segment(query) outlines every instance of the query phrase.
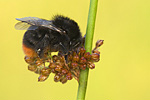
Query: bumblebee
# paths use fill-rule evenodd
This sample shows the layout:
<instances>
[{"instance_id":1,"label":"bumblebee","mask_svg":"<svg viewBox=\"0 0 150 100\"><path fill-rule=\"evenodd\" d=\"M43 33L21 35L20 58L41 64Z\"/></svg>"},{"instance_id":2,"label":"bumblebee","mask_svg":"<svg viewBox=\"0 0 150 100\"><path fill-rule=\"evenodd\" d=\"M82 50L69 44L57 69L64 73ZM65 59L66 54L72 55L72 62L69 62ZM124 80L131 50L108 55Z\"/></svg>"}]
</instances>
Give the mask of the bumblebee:
<instances>
[{"instance_id":1,"label":"bumblebee","mask_svg":"<svg viewBox=\"0 0 150 100\"><path fill-rule=\"evenodd\" d=\"M51 52L59 52L63 55L66 55L71 51L79 47L82 43L82 38L80 30L78 24L73 20L67 17L65 17L61 15L55 15L52 20L48 20L42 19L36 17L32 17L16 18L16 20L20 21L15 26L16 29L19 30L27 30L24 35L23 40L23 50L26 56L30 57L34 57L39 56L37 57L43 58L44 56L44 52L47 50Z\"/></svg>"}]
</instances>

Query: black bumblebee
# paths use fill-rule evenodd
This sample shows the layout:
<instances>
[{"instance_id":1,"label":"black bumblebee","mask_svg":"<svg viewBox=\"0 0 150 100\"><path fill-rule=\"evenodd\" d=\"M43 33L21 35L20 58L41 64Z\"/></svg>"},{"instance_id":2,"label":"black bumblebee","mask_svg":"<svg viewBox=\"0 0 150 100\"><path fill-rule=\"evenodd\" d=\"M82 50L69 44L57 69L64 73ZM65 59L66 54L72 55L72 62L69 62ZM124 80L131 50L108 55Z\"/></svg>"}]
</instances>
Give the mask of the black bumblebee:
<instances>
[{"instance_id":1,"label":"black bumblebee","mask_svg":"<svg viewBox=\"0 0 150 100\"><path fill-rule=\"evenodd\" d=\"M43 57L45 49L47 49L51 52L55 52L58 51L62 53L64 55L66 55L71 51L79 47L82 43L82 38L80 30L78 24L73 20L67 17L62 16L60 15L56 15L58 16L53 16L55 17L51 20L49 20L41 19L36 17L32 17L16 18L16 20L20 21L15 26L16 29L21 30L27 30L24 35L23 40L23 49L26 56L31 57L38 56L41 58Z\"/></svg>"}]
</instances>

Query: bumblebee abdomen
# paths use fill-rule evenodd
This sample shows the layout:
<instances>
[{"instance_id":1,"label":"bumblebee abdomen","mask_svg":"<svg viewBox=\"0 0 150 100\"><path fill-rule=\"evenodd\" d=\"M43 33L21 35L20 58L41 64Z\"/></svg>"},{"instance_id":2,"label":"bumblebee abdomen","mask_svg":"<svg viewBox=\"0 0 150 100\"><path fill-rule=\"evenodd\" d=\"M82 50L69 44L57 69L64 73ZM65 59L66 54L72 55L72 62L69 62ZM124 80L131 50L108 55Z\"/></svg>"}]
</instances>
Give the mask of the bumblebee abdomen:
<instances>
[{"instance_id":1,"label":"bumblebee abdomen","mask_svg":"<svg viewBox=\"0 0 150 100\"><path fill-rule=\"evenodd\" d=\"M26 56L31 57L36 57L37 56L37 52L36 54L35 50L32 50L34 49L27 47L24 43L22 46L24 52Z\"/></svg>"}]
</instances>

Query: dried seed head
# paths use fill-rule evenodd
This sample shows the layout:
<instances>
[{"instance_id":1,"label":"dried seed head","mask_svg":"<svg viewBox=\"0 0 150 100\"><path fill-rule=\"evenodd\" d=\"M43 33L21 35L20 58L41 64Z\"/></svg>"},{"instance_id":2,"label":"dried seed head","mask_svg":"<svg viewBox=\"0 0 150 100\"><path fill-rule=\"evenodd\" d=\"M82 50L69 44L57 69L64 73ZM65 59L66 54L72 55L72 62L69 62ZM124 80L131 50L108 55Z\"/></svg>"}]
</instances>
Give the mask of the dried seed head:
<instances>
[{"instance_id":1,"label":"dried seed head","mask_svg":"<svg viewBox=\"0 0 150 100\"><path fill-rule=\"evenodd\" d=\"M50 63L49 68L50 68L52 69L56 67L56 64L54 63Z\"/></svg>"},{"instance_id":2,"label":"dried seed head","mask_svg":"<svg viewBox=\"0 0 150 100\"><path fill-rule=\"evenodd\" d=\"M71 61L73 57L70 53L68 56L68 61Z\"/></svg>"},{"instance_id":3,"label":"dried seed head","mask_svg":"<svg viewBox=\"0 0 150 100\"><path fill-rule=\"evenodd\" d=\"M60 62L59 65L63 67L65 66L65 62Z\"/></svg>"},{"instance_id":4,"label":"dried seed head","mask_svg":"<svg viewBox=\"0 0 150 100\"><path fill-rule=\"evenodd\" d=\"M67 74L68 72L68 70L64 68L63 67L62 72L63 74Z\"/></svg>"},{"instance_id":5,"label":"dried seed head","mask_svg":"<svg viewBox=\"0 0 150 100\"><path fill-rule=\"evenodd\" d=\"M39 59L36 61L36 65L39 66L43 64L43 62L44 64L43 59Z\"/></svg>"},{"instance_id":6,"label":"dried seed head","mask_svg":"<svg viewBox=\"0 0 150 100\"><path fill-rule=\"evenodd\" d=\"M61 77L57 74L54 76L54 81L57 82L59 81Z\"/></svg>"},{"instance_id":7,"label":"dried seed head","mask_svg":"<svg viewBox=\"0 0 150 100\"><path fill-rule=\"evenodd\" d=\"M50 74L51 70L48 68L44 67L41 71L41 74L47 76Z\"/></svg>"},{"instance_id":8,"label":"dried seed head","mask_svg":"<svg viewBox=\"0 0 150 100\"><path fill-rule=\"evenodd\" d=\"M92 51L94 52L93 53L101 54L100 53L97 49Z\"/></svg>"},{"instance_id":9,"label":"dried seed head","mask_svg":"<svg viewBox=\"0 0 150 100\"><path fill-rule=\"evenodd\" d=\"M77 75L75 76L79 77L80 73L80 68L73 70L75 71Z\"/></svg>"},{"instance_id":10,"label":"dried seed head","mask_svg":"<svg viewBox=\"0 0 150 100\"><path fill-rule=\"evenodd\" d=\"M92 59L91 58L91 54L88 52L87 51L84 55L84 57L88 60Z\"/></svg>"},{"instance_id":11,"label":"dried seed head","mask_svg":"<svg viewBox=\"0 0 150 100\"><path fill-rule=\"evenodd\" d=\"M78 62L79 61L79 57L80 56L76 55L74 56L73 57L72 62Z\"/></svg>"},{"instance_id":12,"label":"dried seed head","mask_svg":"<svg viewBox=\"0 0 150 100\"><path fill-rule=\"evenodd\" d=\"M62 77L64 78L61 78L60 82L62 82L62 84L66 83L67 82L67 78L66 77Z\"/></svg>"},{"instance_id":13,"label":"dried seed head","mask_svg":"<svg viewBox=\"0 0 150 100\"><path fill-rule=\"evenodd\" d=\"M100 47L103 43L104 40L98 40L96 43L96 47Z\"/></svg>"},{"instance_id":14,"label":"dried seed head","mask_svg":"<svg viewBox=\"0 0 150 100\"><path fill-rule=\"evenodd\" d=\"M38 66L37 65L37 70L34 72L37 74L41 74L41 72L42 68Z\"/></svg>"},{"instance_id":15,"label":"dried seed head","mask_svg":"<svg viewBox=\"0 0 150 100\"><path fill-rule=\"evenodd\" d=\"M60 58L56 55L55 55L53 56L52 57L52 58L54 62Z\"/></svg>"},{"instance_id":16,"label":"dried seed head","mask_svg":"<svg viewBox=\"0 0 150 100\"><path fill-rule=\"evenodd\" d=\"M40 75L38 79L39 82L45 81L48 77L49 76Z\"/></svg>"},{"instance_id":17,"label":"dried seed head","mask_svg":"<svg viewBox=\"0 0 150 100\"><path fill-rule=\"evenodd\" d=\"M83 56L86 51L84 47L81 47L79 51L81 57L82 56Z\"/></svg>"},{"instance_id":18,"label":"dried seed head","mask_svg":"<svg viewBox=\"0 0 150 100\"><path fill-rule=\"evenodd\" d=\"M93 62L89 61L87 64L87 67L91 69L94 69L95 68L95 64Z\"/></svg>"},{"instance_id":19,"label":"dried seed head","mask_svg":"<svg viewBox=\"0 0 150 100\"><path fill-rule=\"evenodd\" d=\"M25 56L25 58L24 58L26 62L26 63L30 64L34 64L35 59L31 57Z\"/></svg>"},{"instance_id":20,"label":"dried seed head","mask_svg":"<svg viewBox=\"0 0 150 100\"><path fill-rule=\"evenodd\" d=\"M61 71L63 67L59 65L57 65L56 64L55 71L60 72Z\"/></svg>"},{"instance_id":21,"label":"dried seed head","mask_svg":"<svg viewBox=\"0 0 150 100\"><path fill-rule=\"evenodd\" d=\"M72 51L70 51L68 55L64 57L61 51L60 53L59 51L58 55L51 56L49 52L49 50L45 52L44 51L44 56L41 60L39 57L29 58L31 57L25 57L25 61L29 64L28 69L40 75L38 79L38 81L45 81L48 77L51 72L53 72L55 74L54 79L55 82L61 81L60 82L63 84L67 82L67 80L72 80L70 79L74 78L78 81L79 81L80 69L85 70L87 67L91 69L95 68L94 62L98 62L100 58L100 52L98 51L98 47L99 47L103 44L103 40L99 40L96 42L96 46L93 50L91 55L89 52L86 52L85 48L81 46L77 48ZM48 66L48 68L46 67L44 66ZM67 56L67 61L66 59Z\"/></svg>"},{"instance_id":22,"label":"dried seed head","mask_svg":"<svg viewBox=\"0 0 150 100\"><path fill-rule=\"evenodd\" d=\"M73 74L73 78L75 78L79 83L79 77L77 77L77 76Z\"/></svg>"},{"instance_id":23,"label":"dried seed head","mask_svg":"<svg viewBox=\"0 0 150 100\"><path fill-rule=\"evenodd\" d=\"M85 70L86 68L86 64L80 64L80 69Z\"/></svg>"},{"instance_id":24,"label":"dried seed head","mask_svg":"<svg viewBox=\"0 0 150 100\"><path fill-rule=\"evenodd\" d=\"M44 61L50 63L51 62L51 58L45 58Z\"/></svg>"},{"instance_id":25,"label":"dried seed head","mask_svg":"<svg viewBox=\"0 0 150 100\"><path fill-rule=\"evenodd\" d=\"M81 57L79 62L82 64L84 64L88 61L83 57Z\"/></svg>"},{"instance_id":26,"label":"dried seed head","mask_svg":"<svg viewBox=\"0 0 150 100\"><path fill-rule=\"evenodd\" d=\"M55 64L60 64L61 63L59 59L58 58L55 62Z\"/></svg>"},{"instance_id":27,"label":"dried seed head","mask_svg":"<svg viewBox=\"0 0 150 100\"><path fill-rule=\"evenodd\" d=\"M64 62L64 57L63 56L59 56L60 62Z\"/></svg>"},{"instance_id":28,"label":"dried seed head","mask_svg":"<svg viewBox=\"0 0 150 100\"><path fill-rule=\"evenodd\" d=\"M59 75L61 78L63 75L63 73L59 72L56 74Z\"/></svg>"},{"instance_id":29,"label":"dried seed head","mask_svg":"<svg viewBox=\"0 0 150 100\"><path fill-rule=\"evenodd\" d=\"M81 69L77 69L75 70L71 70L72 76L78 81L79 80L80 70Z\"/></svg>"},{"instance_id":30,"label":"dried seed head","mask_svg":"<svg viewBox=\"0 0 150 100\"><path fill-rule=\"evenodd\" d=\"M100 59L100 55L96 53L92 53L91 60L95 62L98 62Z\"/></svg>"},{"instance_id":31,"label":"dried seed head","mask_svg":"<svg viewBox=\"0 0 150 100\"><path fill-rule=\"evenodd\" d=\"M72 73L70 71L69 74L68 72L66 76L67 80L71 80L72 78Z\"/></svg>"},{"instance_id":32,"label":"dried seed head","mask_svg":"<svg viewBox=\"0 0 150 100\"><path fill-rule=\"evenodd\" d=\"M52 74L53 73L56 73L55 69L51 69Z\"/></svg>"},{"instance_id":33,"label":"dried seed head","mask_svg":"<svg viewBox=\"0 0 150 100\"><path fill-rule=\"evenodd\" d=\"M78 55L77 54L74 50L72 53L72 56Z\"/></svg>"},{"instance_id":34,"label":"dried seed head","mask_svg":"<svg viewBox=\"0 0 150 100\"><path fill-rule=\"evenodd\" d=\"M28 70L35 72L36 72L37 68L37 66L35 65L28 65Z\"/></svg>"},{"instance_id":35,"label":"dried seed head","mask_svg":"<svg viewBox=\"0 0 150 100\"><path fill-rule=\"evenodd\" d=\"M78 64L74 62L72 63L71 64L72 68L75 69L78 67Z\"/></svg>"}]
</instances>

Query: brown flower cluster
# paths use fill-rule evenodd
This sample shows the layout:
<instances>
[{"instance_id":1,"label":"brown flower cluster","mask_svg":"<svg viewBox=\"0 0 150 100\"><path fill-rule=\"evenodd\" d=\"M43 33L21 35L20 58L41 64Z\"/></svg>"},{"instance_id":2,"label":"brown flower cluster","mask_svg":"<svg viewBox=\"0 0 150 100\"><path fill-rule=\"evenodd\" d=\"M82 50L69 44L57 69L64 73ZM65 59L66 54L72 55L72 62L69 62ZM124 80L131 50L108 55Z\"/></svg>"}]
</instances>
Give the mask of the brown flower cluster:
<instances>
[{"instance_id":1,"label":"brown flower cluster","mask_svg":"<svg viewBox=\"0 0 150 100\"><path fill-rule=\"evenodd\" d=\"M84 47L79 47L77 50L73 51L72 51L67 55L65 57L60 54L62 53L58 53L58 55L53 55L52 57L47 53L45 58L43 59L41 59L38 57L31 58L26 56L25 59L25 61L29 64L28 66L28 70L32 71L40 75L38 79L39 82L44 81L49 77L50 73L54 73L55 74L54 79L55 82L59 82L60 81L61 83L65 83L73 78L75 78L78 82L79 80L80 70L85 70L87 68L94 69L95 67L95 66L94 62L98 62L100 59L100 52L98 51L98 47L99 47L103 44L103 40L98 40L95 47L92 51L92 53L91 55L88 51L87 53Z\"/></svg>"}]
</instances>

